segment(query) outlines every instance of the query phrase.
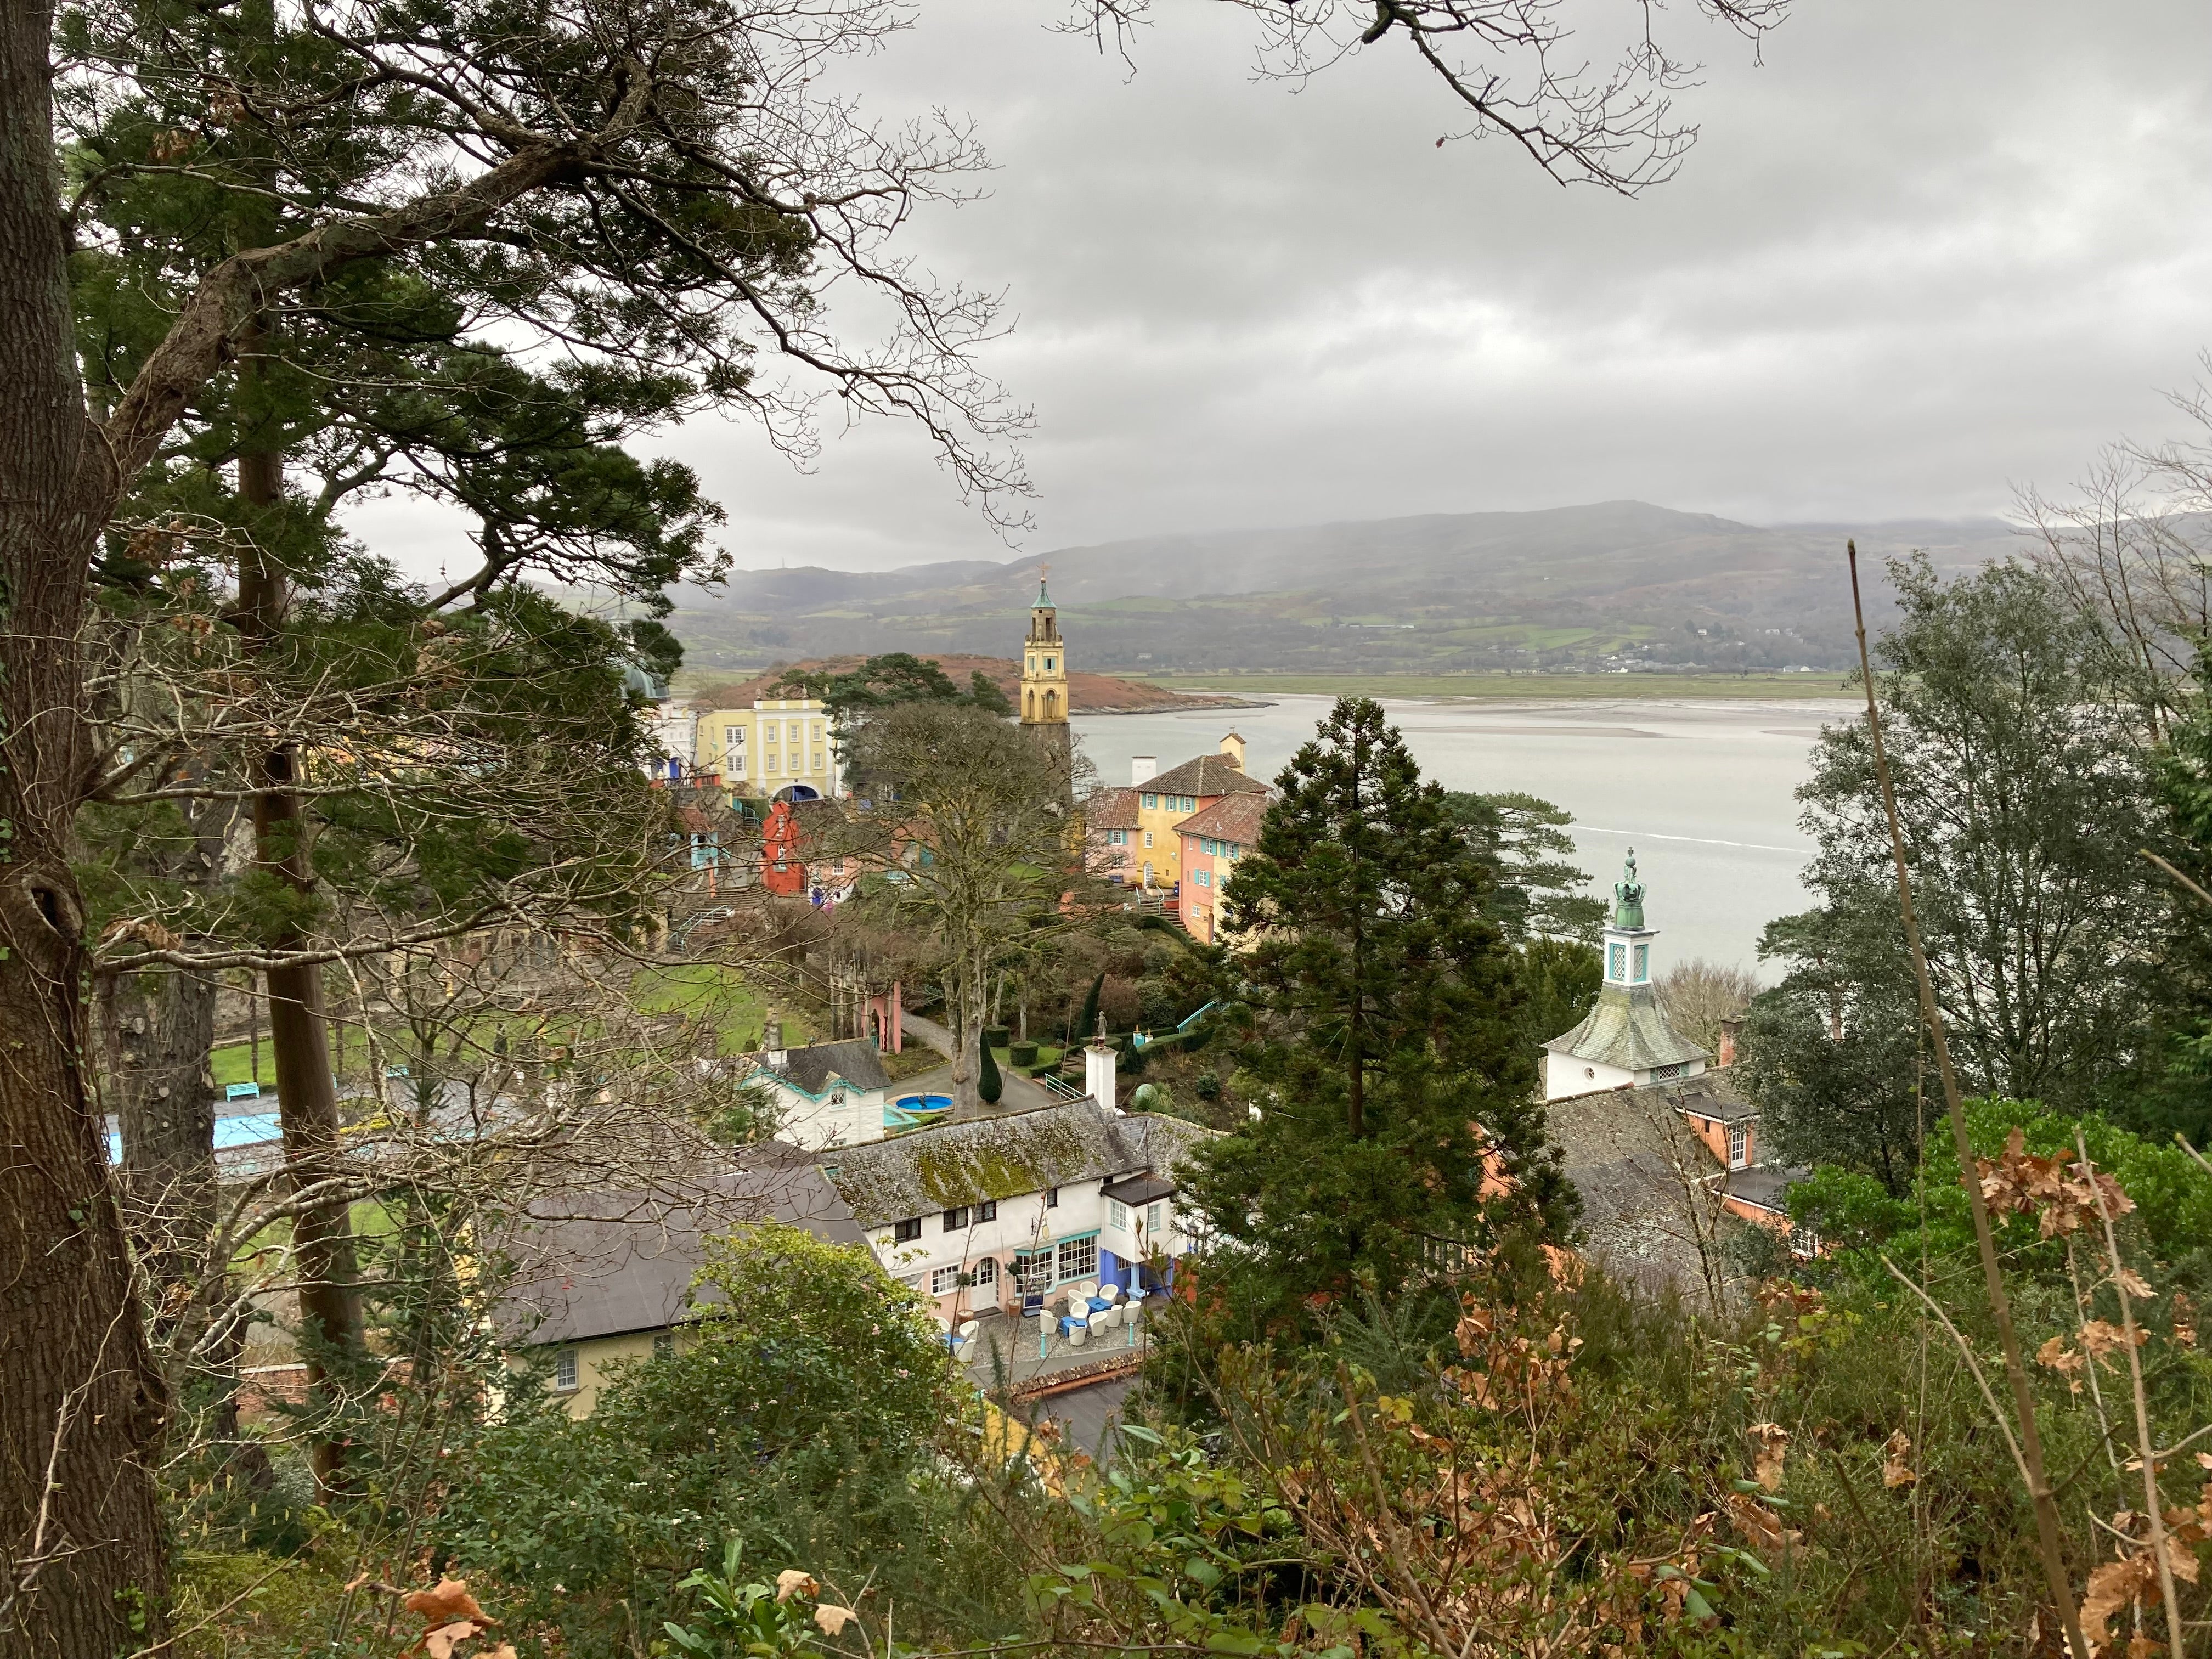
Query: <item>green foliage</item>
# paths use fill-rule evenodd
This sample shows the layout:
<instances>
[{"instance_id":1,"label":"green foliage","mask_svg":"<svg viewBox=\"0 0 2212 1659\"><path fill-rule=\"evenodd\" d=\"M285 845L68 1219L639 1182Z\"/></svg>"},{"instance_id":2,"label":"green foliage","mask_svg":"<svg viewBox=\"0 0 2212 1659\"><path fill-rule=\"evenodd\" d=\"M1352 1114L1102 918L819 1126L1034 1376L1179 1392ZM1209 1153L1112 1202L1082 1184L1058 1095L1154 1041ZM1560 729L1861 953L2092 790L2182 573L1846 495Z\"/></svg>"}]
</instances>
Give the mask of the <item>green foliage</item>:
<instances>
[{"instance_id":1,"label":"green foliage","mask_svg":"<svg viewBox=\"0 0 2212 1659\"><path fill-rule=\"evenodd\" d=\"M1606 902L1586 892L1590 876L1571 862L1576 849L1568 829L1573 816L1550 802L1521 792L1481 793L1447 790L1442 799L1477 854L1498 867L1498 878L1487 902L1487 911L1510 939L1555 939L1595 945L1605 918Z\"/></svg>"},{"instance_id":2,"label":"green foliage","mask_svg":"<svg viewBox=\"0 0 2212 1659\"><path fill-rule=\"evenodd\" d=\"M2132 1126L2160 1137L2179 1132L2201 1148L2212 1141L2212 908L2184 896L2172 939L2163 952L2155 1031L2133 1086L2116 1092L2110 1109ZM2212 885L2212 642L2200 647L2195 665L2193 695L2171 725L2157 776L2159 795L2174 833L2173 861L2201 885Z\"/></svg>"},{"instance_id":3,"label":"green foliage","mask_svg":"<svg viewBox=\"0 0 2212 1659\"><path fill-rule=\"evenodd\" d=\"M842 741L848 741L871 715L901 703L926 702L969 708L998 718L1011 715L1013 707L995 683L978 671L972 672L969 687L964 692L935 660L903 651L871 656L856 669L830 677L790 670L769 688L769 695L795 695L802 690L821 700Z\"/></svg>"},{"instance_id":4,"label":"green foliage","mask_svg":"<svg viewBox=\"0 0 2212 1659\"><path fill-rule=\"evenodd\" d=\"M1511 950L1486 912L1496 870L1469 842L1435 784L1427 784L1376 703L1344 698L1284 773L1256 847L1223 887L1223 933L1236 951L1223 963L1259 1021L1238 1062L1254 1079L1261 1116L1201 1149L1187 1188L1218 1239L1206 1270L1224 1282L1212 1305L1247 1333L1300 1323L1315 1293L1345 1294L1363 1283L1387 1296L1425 1268L1440 1246L1479 1245L1512 1228L1563 1229L1573 1202L1544 1139ZM1510 1181L1484 1190L1486 1155Z\"/></svg>"},{"instance_id":5,"label":"green foliage","mask_svg":"<svg viewBox=\"0 0 2212 1659\"><path fill-rule=\"evenodd\" d=\"M1596 947L1574 940L1539 936L1528 939L1519 947L1518 976L1524 999L1520 1010L1520 1027L1524 1041L1533 1048L1566 1034L1582 1021L1595 1005L1602 984L1603 962Z\"/></svg>"},{"instance_id":6,"label":"green foliage","mask_svg":"<svg viewBox=\"0 0 2212 1659\"><path fill-rule=\"evenodd\" d=\"M2170 845L2153 805L2151 753L2131 707L2112 696L2099 640L2039 574L2020 565L1995 565L1945 583L1923 558L1891 564L1902 616L1875 652L1885 737L1931 972L1966 1088L2073 1107L2095 1103L2138 1051L2161 990L2154 945L2170 927L2170 896L2139 850ZM1805 993L1844 987L1846 1027L1890 1022L1914 997L1899 943L1888 837L1863 720L1826 726L1799 797L1818 848L1805 882L1823 897L1819 917L1775 944L1810 971L1792 971Z\"/></svg>"},{"instance_id":7,"label":"green foliage","mask_svg":"<svg viewBox=\"0 0 2212 1659\"><path fill-rule=\"evenodd\" d=\"M665 1620L662 1626L674 1651L697 1659L780 1659L815 1651L823 1632L812 1596L803 1586L813 1583L811 1577L789 1590L765 1582L738 1583L744 1552L741 1540L733 1538L726 1543L721 1570L697 1568L677 1584L678 1591L694 1595L697 1608L684 1623ZM842 1626L844 1609L836 1607L829 1621Z\"/></svg>"},{"instance_id":8,"label":"green foliage","mask_svg":"<svg viewBox=\"0 0 2212 1659\"><path fill-rule=\"evenodd\" d=\"M1000 1099L1003 1093L1003 1079L997 1063L994 1048L987 1038L981 1046L981 1068L977 1093L985 1103L994 1104Z\"/></svg>"},{"instance_id":9,"label":"green foliage","mask_svg":"<svg viewBox=\"0 0 2212 1659\"><path fill-rule=\"evenodd\" d=\"M1832 1165L1871 1176L1892 1195L1904 1192L1912 1178L1925 1118L1933 1115L1942 1133L1942 1103L1931 1065L1924 1076L1917 1005L1899 1000L1893 978L1863 987L1838 985L1825 990L1813 981L1815 970L1801 957L1782 985L1755 998L1745 1018L1739 1062L1744 1091L1761 1107L1760 1133L1779 1160L1793 1164ZM1826 918L1818 913L1771 925L1765 937L1771 944L1795 924L1821 924Z\"/></svg>"},{"instance_id":10,"label":"green foliage","mask_svg":"<svg viewBox=\"0 0 2212 1659\"><path fill-rule=\"evenodd\" d=\"M2030 1155L2074 1154L2075 1135L2081 1133L2096 1165L2116 1178L2137 1206L2122 1223L2125 1234L2158 1262L2183 1262L2204 1251L2212 1237L2212 1175L2178 1146L2159 1145L2100 1115L2063 1114L2036 1103L1985 1098L1966 1103L1970 1140L1978 1158L1997 1158L2016 1127ZM1839 1248L1832 1267L1879 1284L1889 1282L1878 1257L1883 1253L1901 1263L1916 1263L1923 1252L1931 1258L1966 1258L1974 1249L1970 1209L1948 1127L1938 1115L1927 1141L1924 1164L1904 1196L1893 1199L1872 1178L1843 1170L1820 1170L1789 1191L1792 1220L1815 1227L1825 1242ZM2033 1218L2018 1215L1996 1219L1999 1244L2013 1267L2053 1272L2063 1258L2059 1244L2042 1238Z\"/></svg>"},{"instance_id":11,"label":"green foliage","mask_svg":"<svg viewBox=\"0 0 2212 1659\"><path fill-rule=\"evenodd\" d=\"M438 1540L464 1565L511 1585L518 1619L560 1624L577 1647L620 1641L625 1630L685 1617L689 1595L675 1586L693 1564L720 1559L731 1536L772 1543L778 1562L835 1582L873 1582L897 1599L901 1625L910 1635L1002 1629L1006 1589L969 1557L977 1493L954 1482L939 1458L973 1407L918 1298L885 1277L866 1249L825 1244L799 1229L768 1224L744 1230L715 1251L700 1278L701 1299L672 1351L622 1368L588 1419L574 1422L558 1410L525 1412L484 1431L455 1481Z\"/></svg>"},{"instance_id":12,"label":"green foliage","mask_svg":"<svg viewBox=\"0 0 2212 1659\"><path fill-rule=\"evenodd\" d=\"M1092 981L1070 1034L1071 1046L1080 1046L1099 1032L1098 1018L1100 1000L1107 975L1102 970Z\"/></svg>"}]
</instances>

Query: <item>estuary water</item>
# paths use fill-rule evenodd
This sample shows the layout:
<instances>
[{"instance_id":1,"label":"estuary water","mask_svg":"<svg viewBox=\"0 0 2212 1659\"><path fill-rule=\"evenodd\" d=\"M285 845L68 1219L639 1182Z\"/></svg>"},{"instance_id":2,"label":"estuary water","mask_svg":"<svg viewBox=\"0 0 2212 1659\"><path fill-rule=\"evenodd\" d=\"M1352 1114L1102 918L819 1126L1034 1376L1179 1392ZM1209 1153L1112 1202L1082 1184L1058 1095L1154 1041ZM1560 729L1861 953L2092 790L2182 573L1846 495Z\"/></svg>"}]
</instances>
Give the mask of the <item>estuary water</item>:
<instances>
[{"instance_id":1,"label":"estuary water","mask_svg":"<svg viewBox=\"0 0 2212 1659\"><path fill-rule=\"evenodd\" d=\"M1850 720L1857 705L1845 700L1510 702L1383 699L1425 775L1455 790L1529 792L1572 812L1580 865L1592 875L1592 891L1608 891L1632 844L1648 888L1647 921L1660 930L1656 965L1694 957L1757 969L1756 944L1765 922L1808 904L1798 878L1812 850L1793 793L1808 775L1809 750L1822 724ZM1246 738L1248 769L1272 781L1330 708L1328 697L1285 696L1257 708L1187 710L1160 714L1077 717L1073 726L1102 784L1127 784L1133 756L1156 756L1160 771L1214 748L1232 728Z\"/></svg>"}]
</instances>

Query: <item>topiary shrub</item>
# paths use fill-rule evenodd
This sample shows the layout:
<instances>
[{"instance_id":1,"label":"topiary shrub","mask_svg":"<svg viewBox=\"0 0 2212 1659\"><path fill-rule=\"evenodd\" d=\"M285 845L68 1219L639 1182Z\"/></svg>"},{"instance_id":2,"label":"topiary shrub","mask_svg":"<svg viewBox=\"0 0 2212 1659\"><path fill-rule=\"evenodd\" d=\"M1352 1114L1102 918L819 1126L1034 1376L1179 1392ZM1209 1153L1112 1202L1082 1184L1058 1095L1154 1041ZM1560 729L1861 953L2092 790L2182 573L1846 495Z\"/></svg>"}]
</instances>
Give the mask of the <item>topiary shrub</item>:
<instances>
[{"instance_id":1,"label":"topiary shrub","mask_svg":"<svg viewBox=\"0 0 2212 1659\"><path fill-rule=\"evenodd\" d=\"M1003 1079L996 1063L994 1049L988 1041L982 1048L981 1073L978 1083L978 1094L986 1103L996 1104L1000 1099L1003 1091Z\"/></svg>"},{"instance_id":2,"label":"topiary shrub","mask_svg":"<svg viewBox=\"0 0 2212 1659\"><path fill-rule=\"evenodd\" d=\"M1012 1065L1018 1067L1033 1066L1038 1060L1039 1045L1032 1041L1018 1041L1009 1044L1009 1060Z\"/></svg>"}]
</instances>

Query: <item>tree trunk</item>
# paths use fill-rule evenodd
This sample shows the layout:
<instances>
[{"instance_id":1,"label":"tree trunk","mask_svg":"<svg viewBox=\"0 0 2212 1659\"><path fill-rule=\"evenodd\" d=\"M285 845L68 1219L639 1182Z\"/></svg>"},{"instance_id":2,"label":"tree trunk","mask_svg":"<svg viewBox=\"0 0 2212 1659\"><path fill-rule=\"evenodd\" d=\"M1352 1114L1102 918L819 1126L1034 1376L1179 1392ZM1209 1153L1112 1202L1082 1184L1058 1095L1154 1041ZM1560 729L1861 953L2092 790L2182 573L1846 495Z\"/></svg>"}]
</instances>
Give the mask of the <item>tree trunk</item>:
<instances>
[{"instance_id":1,"label":"tree trunk","mask_svg":"<svg viewBox=\"0 0 2212 1659\"><path fill-rule=\"evenodd\" d=\"M270 967L264 974L281 1126L288 1173L296 1191L337 1171L340 1125L319 966ZM342 1200L306 1211L294 1221L294 1241L302 1351L313 1395L322 1408L332 1409L363 1353L363 1329L349 1205ZM252 814L256 863L300 892L313 886L295 752L287 745L264 754ZM289 602L289 581L255 541L241 557L238 588L242 634L253 651L270 649L280 632ZM272 451L243 453L238 461L240 495L250 507L274 507L281 498L282 457ZM327 1500L341 1486L346 1453L343 1437L324 1432L312 1442L312 1462L319 1488ZM273 953L298 948L306 942L290 931L268 942ZM250 378L251 356L241 361L241 379Z\"/></svg>"},{"instance_id":2,"label":"tree trunk","mask_svg":"<svg viewBox=\"0 0 2212 1659\"><path fill-rule=\"evenodd\" d=\"M200 1291L218 1188L214 1146L216 1102L210 1063L220 984L215 978L170 968L104 977L100 982L104 1092L119 1127L125 1220L155 1304L152 1315L157 1338L182 1315L186 1299ZM229 803L194 803L187 813L190 838L147 838L139 854L148 874L209 897L220 884L228 830L235 815Z\"/></svg>"},{"instance_id":3,"label":"tree trunk","mask_svg":"<svg viewBox=\"0 0 2212 1659\"><path fill-rule=\"evenodd\" d=\"M206 978L171 969L115 975L101 981L102 1054L106 1062L106 1093L120 1127L125 1218L149 1289L157 1336L175 1322L185 1299L198 1291L216 1196L214 1085L209 1064L213 1039L216 985Z\"/></svg>"},{"instance_id":4,"label":"tree trunk","mask_svg":"<svg viewBox=\"0 0 2212 1659\"><path fill-rule=\"evenodd\" d=\"M93 439L77 376L51 119L50 10L33 1L0 10L0 628L6 640L0 670L0 1655L49 1659L110 1659L163 1634L166 1559L154 1478L165 1407L132 1291L124 1234L84 1064L88 1039L81 992L88 965L81 904L68 861L70 826L91 767L80 658L88 567L113 484L112 463Z\"/></svg>"}]
</instances>

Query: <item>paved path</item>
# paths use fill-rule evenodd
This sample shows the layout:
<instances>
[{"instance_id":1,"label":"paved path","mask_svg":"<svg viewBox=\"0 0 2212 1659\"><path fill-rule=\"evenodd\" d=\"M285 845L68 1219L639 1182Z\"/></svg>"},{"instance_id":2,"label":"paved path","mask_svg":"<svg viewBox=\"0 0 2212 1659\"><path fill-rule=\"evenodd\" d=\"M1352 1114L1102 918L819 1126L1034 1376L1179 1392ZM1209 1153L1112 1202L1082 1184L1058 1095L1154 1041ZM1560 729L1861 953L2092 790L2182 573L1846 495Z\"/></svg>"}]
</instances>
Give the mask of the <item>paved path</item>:
<instances>
[{"instance_id":1,"label":"paved path","mask_svg":"<svg viewBox=\"0 0 2212 1659\"><path fill-rule=\"evenodd\" d=\"M1053 1104L1058 1098L1039 1084L1021 1073L1001 1066L1002 1096L995 1108L987 1106L976 1112L964 1112L956 1105L951 1116L957 1121L964 1117L1000 1115ZM957 1058L951 1033L943 1024L908 1012L902 1016L902 1030L951 1060ZM912 1079L900 1086L906 1092L919 1092ZM950 1092L949 1076L944 1091Z\"/></svg>"},{"instance_id":2,"label":"paved path","mask_svg":"<svg viewBox=\"0 0 2212 1659\"><path fill-rule=\"evenodd\" d=\"M1073 1345L1057 1335L1057 1318L1044 1322L1048 1328L1041 1334L1039 1318L1024 1318L1002 1313L979 1319L975 1346L965 1366L971 1380L985 1391L1021 1387L1048 1379L1052 1373L1124 1358L1141 1358L1147 1340L1144 1326L1123 1326L1099 1333L1096 1341ZM1041 1334L1046 1352L1039 1353Z\"/></svg>"}]
</instances>

